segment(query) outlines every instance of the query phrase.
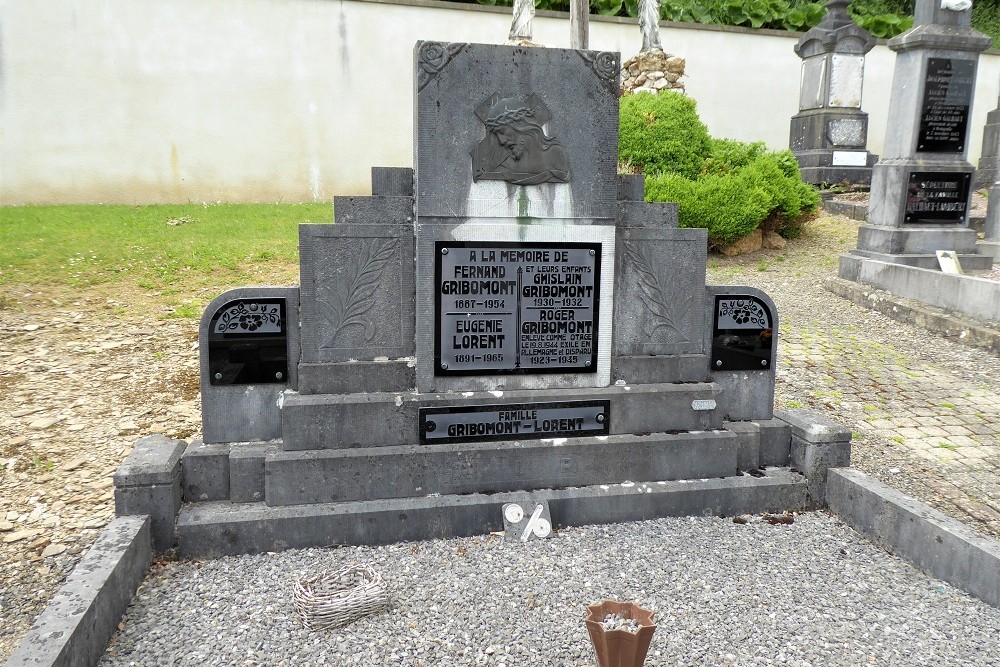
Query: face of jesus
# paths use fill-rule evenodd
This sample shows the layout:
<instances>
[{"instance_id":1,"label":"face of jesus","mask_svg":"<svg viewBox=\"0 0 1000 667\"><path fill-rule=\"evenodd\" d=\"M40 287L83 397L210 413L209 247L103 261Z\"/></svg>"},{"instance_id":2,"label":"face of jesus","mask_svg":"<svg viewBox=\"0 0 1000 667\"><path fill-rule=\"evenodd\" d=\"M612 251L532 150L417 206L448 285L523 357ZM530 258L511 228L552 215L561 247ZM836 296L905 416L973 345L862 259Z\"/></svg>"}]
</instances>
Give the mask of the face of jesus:
<instances>
[{"instance_id":1,"label":"face of jesus","mask_svg":"<svg viewBox=\"0 0 1000 667\"><path fill-rule=\"evenodd\" d=\"M500 126L495 131L499 144L512 153L515 160L520 160L524 152L524 137L518 132L510 126Z\"/></svg>"}]
</instances>

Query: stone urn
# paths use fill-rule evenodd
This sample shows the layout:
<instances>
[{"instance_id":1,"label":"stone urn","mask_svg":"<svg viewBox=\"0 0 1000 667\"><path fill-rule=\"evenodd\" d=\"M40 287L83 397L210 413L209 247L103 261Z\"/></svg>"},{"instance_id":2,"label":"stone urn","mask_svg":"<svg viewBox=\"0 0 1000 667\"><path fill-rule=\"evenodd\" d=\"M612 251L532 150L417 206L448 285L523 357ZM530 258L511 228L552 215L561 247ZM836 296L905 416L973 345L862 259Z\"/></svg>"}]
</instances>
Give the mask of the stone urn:
<instances>
[{"instance_id":1,"label":"stone urn","mask_svg":"<svg viewBox=\"0 0 1000 667\"><path fill-rule=\"evenodd\" d=\"M587 606L588 612L585 622L596 653L599 667L641 667L645 659L656 627L652 619L652 611L641 608L635 602L621 602L606 600L598 604ZM604 621L610 617L623 620L626 627L608 629Z\"/></svg>"}]
</instances>

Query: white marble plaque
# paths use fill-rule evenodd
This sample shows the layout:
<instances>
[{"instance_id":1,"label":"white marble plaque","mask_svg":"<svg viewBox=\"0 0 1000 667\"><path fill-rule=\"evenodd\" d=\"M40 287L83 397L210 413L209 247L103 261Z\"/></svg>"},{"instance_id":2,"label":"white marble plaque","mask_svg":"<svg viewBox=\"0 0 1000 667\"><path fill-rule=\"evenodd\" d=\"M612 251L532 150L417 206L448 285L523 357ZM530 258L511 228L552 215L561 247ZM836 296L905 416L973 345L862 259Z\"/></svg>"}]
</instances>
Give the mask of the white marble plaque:
<instances>
[{"instance_id":1,"label":"white marble plaque","mask_svg":"<svg viewBox=\"0 0 1000 667\"><path fill-rule=\"evenodd\" d=\"M830 77L830 89L829 106L843 108L861 108L864 67L864 57L855 55L833 54L831 58L832 62Z\"/></svg>"},{"instance_id":2,"label":"white marble plaque","mask_svg":"<svg viewBox=\"0 0 1000 667\"><path fill-rule=\"evenodd\" d=\"M839 166L862 167L867 165L867 151L833 151L832 158L832 166Z\"/></svg>"}]
</instances>

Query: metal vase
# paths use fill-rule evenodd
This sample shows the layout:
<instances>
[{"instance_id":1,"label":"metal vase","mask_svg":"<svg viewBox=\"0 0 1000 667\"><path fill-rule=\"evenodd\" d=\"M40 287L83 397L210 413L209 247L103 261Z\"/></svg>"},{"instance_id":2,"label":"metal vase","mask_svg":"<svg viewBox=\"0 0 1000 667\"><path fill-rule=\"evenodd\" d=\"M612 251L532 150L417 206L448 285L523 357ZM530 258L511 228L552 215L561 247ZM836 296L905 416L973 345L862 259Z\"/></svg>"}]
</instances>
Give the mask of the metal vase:
<instances>
[{"instance_id":1,"label":"metal vase","mask_svg":"<svg viewBox=\"0 0 1000 667\"><path fill-rule=\"evenodd\" d=\"M587 606L588 614L585 622L594 647L599 667L641 667L645 659L656 627L652 619L652 611L641 608L635 602L619 602L611 600L605 600L599 604ZM634 619L640 626L637 632L633 633L623 629L605 630L601 622L610 614L616 614L625 619Z\"/></svg>"}]
</instances>

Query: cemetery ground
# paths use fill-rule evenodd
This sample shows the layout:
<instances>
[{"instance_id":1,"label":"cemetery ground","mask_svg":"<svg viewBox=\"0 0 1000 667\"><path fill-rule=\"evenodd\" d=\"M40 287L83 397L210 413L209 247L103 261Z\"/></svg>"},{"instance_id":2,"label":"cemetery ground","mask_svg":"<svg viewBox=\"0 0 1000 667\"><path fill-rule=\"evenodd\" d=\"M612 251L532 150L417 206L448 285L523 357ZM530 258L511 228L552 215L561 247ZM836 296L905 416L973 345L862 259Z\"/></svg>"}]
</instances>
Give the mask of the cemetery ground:
<instances>
[{"instance_id":1,"label":"cemetery ground","mask_svg":"<svg viewBox=\"0 0 1000 667\"><path fill-rule=\"evenodd\" d=\"M296 223L331 219L329 206L194 207L58 207L54 209L3 209L0 225L0 389L0 618L0 660L8 656L68 573L113 516L112 476L138 437L155 433L188 440L200 437L197 335L199 310L222 291L237 285L297 283ZM802 236L783 248L734 258L709 255L709 284L746 284L766 290L778 305L780 324L777 408L810 407L854 431L853 465L862 471L995 538L1000 537L1000 357L857 307L823 290L823 280L836 275L837 255L856 246L857 221L826 215L808 223Z\"/></svg>"}]
</instances>

